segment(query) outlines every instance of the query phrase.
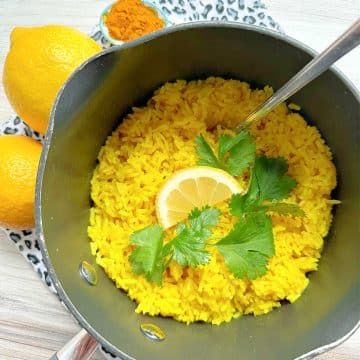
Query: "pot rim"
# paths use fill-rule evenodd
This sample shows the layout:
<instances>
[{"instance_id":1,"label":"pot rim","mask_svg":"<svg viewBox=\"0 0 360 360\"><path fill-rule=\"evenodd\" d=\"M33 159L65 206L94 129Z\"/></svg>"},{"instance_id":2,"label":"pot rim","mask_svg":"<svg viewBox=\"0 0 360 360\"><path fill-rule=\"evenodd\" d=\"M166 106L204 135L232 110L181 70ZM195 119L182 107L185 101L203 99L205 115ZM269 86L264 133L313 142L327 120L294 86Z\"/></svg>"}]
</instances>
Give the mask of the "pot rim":
<instances>
[{"instance_id":1,"label":"pot rim","mask_svg":"<svg viewBox=\"0 0 360 360\"><path fill-rule=\"evenodd\" d=\"M108 351L121 358L127 360L133 360L134 358L123 352L98 333L96 329L90 325L78 310L67 295L62 285L58 279L50 258L43 233L41 201L41 195L42 181L49 149L53 133L55 114L59 101L64 90L73 77L91 62L103 56L113 52L134 47L173 32L184 31L197 28L236 28L248 31L252 31L281 40L299 49L313 57L319 54L315 50L299 41L287 35L267 28L235 22L207 21L200 21L181 24L162 29L132 41L106 49L88 59L74 71L61 88L54 102L50 115L49 123L40 160L36 182L35 205L35 219L36 231L44 263L60 299L82 327ZM322 344L306 353L297 357L296 360L302 360L309 359L328 351L340 345L355 333L360 327L360 318L353 328L342 337L335 341L330 343ZM347 76L342 73L336 66L332 66L328 71L333 72L347 87L353 94L360 105L360 93Z\"/></svg>"}]
</instances>

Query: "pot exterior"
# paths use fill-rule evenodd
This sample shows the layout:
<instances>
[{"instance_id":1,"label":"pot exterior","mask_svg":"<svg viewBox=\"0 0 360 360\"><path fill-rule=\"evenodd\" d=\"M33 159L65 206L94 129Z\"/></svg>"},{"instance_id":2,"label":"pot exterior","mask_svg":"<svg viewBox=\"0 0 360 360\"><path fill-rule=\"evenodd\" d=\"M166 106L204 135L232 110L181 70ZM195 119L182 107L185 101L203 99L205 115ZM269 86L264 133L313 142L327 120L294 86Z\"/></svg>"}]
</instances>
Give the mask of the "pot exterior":
<instances>
[{"instance_id":1,"label":"pot exterior","mask_svg":"<svg viewBox=\"0 0 360 360\"><path fill-rule=\"evenodd\" d=\"M314 56L310 51L293 40L272 32L238 24L211 24L199 23L170 28L125 45L107 50L89 61L73 74L60 93L54 106L41 162L37 185L37 228L45 261L61 298L82 325L109 350L124 358L149 359L274 359L278 360L312 356L331 347L358 325L360 310L360 288L359 193L359 174L358 147L360 108L358 95L349 83L336 71L327 71L290 99L301 106L306 119L317 126L333 152L338 172L339 184L334 197L342 201L336 212L331 232L327 238L318 272L310 275L311 283L297 302L260 317L246 316L221 326L202 324L185 325L170 319L145 317L134 313L135 305L107 277L98 267L99 285L89 287L78 274L79 263L84 260L94 263L87 236L90 202L90 182L99 150L120 119L134 105L142 105L155 89L165 82L177 79L193 79L216 75L248 81L254 86L270 85L277 89L306 64ZM146 340L138 329L142 322L151 322L161 327L167 336L165 341L156 343Z\"/></svg>"}]
</instances>

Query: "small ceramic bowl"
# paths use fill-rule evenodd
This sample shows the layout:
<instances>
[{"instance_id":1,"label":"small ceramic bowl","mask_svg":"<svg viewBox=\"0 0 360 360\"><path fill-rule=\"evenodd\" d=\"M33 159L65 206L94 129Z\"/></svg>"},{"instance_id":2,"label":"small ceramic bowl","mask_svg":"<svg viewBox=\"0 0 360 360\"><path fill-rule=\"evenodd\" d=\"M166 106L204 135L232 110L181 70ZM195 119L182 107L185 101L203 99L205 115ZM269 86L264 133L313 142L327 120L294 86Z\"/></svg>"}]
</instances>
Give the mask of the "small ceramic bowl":
<instances>
[{"instance_id":1,"label":"small ceramic bowl","mask_svg":"<svg viewBox=\"0 0 360 360\"><path fill-rule=\"evenodd\" d=\"M105 22L105 18L106 16L109 12L114 3L111 4L105 7L100 16L99 26L104 38L114 45L121 45L125 43L125 41L113 38L110 34L106 24ZM146 0L142 0L142 3L148 7L149 7L154 10L163 21L164 21L165 25L164 27L168 27L172 25L172 24L167 17L163 10L151 2Z\"/></svg>"}]
</instances>

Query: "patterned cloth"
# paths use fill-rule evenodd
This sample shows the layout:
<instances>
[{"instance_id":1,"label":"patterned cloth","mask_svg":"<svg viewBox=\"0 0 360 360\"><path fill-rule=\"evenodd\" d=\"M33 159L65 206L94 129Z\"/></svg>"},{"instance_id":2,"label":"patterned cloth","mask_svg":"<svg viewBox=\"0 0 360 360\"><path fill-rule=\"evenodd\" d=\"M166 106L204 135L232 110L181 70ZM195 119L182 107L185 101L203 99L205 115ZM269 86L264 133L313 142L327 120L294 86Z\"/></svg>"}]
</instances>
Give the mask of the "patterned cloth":
<instances>
[{"instance_id":1,"label":"patterned cloth","mask_svg":"<svg viewBox=\"0 0 360 360\"><path fill-rule=\"evenodd\" d=\"M153 0L153 3L161 9L167 16L169 21L173 24L196 21L235 21L257 26L261 26L282 32L280 27L269 14L264 4L258 0ZM9 240L14 242L17 248L30 263L39 276L53 293L57 292L49 277L48 272L43 261L38 241L34 229L18 230L0 229L4 231ZM25 135L33 138L41 142L45 139L37 132L33 130L27 125L17 116L13 117L0 125L0 135L6 134ZM111 46L103 36L97 25L89 35L105 49ZM105 357L114 360L115 356L102 349Z\"/></svg>"}]
</instances>

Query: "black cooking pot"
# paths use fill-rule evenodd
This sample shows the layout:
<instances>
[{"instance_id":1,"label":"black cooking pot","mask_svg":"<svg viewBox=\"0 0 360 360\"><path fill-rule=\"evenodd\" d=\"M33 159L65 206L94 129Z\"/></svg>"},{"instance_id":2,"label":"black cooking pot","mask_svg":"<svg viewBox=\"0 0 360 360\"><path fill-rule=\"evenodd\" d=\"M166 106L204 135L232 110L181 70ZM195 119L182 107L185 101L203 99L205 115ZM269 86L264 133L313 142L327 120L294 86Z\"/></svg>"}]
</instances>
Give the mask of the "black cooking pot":
<instances>
[{"instance_id":1,"label":"black cooking pot","mask_svg":"<svg viewBox=\"0 0 360 360\"><path fill-rule=\"evenodd\" d=\"M328 71L292 97L291 101L301 105L306 120L317 126L333 152L339 181L335 197L343 202L336 210L331 231L326 241L318 272L310 275L311 281L300 300L261 317L245 316L221 326L196 323L188 326L170 319L145 317L134 313L135 304L109 280L101 268L97 269L99 280L97 286L89 286L79 275L79 264L84 260L94 263L87 236L90 202L90 182L99 150L107 137L133 105L140 105L163 83L177 79L195 79L215 75L243 80L255 85L271 85L277 89L314 57L314 52L289 37L260 28L230 23L194 23L169 28L119 47L114 47L95 56L79 68L63 87L54 106L43 152L37 184L36 219L44 259L60 297L71 312L91 336L115 354L124 358L149 359L276 359L307 358L327 350L341 342L358 327L360 312L359 169L358 147L360 110L359 96L353 86L336 70ZM164 342L153 342L145 339L138 327L145 322L155 323L166 333Z\"/></svg>"}]
</instances>

